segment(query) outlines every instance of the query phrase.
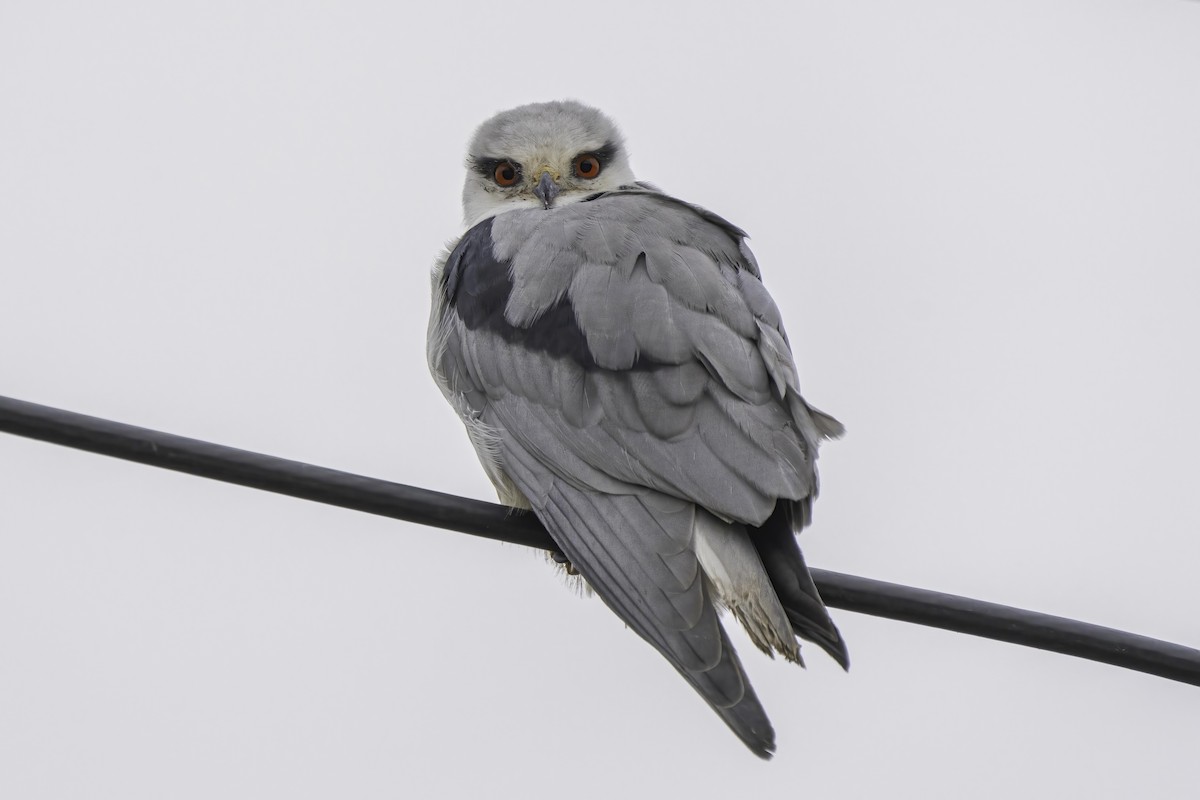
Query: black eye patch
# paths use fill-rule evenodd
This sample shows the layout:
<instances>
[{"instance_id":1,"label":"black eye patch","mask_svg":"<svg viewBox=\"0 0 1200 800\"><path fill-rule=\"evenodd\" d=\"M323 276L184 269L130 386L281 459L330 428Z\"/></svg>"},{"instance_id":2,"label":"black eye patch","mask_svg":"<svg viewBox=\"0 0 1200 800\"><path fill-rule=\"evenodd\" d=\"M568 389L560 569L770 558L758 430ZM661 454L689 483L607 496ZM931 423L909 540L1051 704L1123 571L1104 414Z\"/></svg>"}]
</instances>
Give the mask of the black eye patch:
<instances>
[{"instance_id":1,"label":"black eye patch","mask_svg":"<svg viewBox=\"0 0 1200 800\"><path fill-rule=\"evenodd\" d=\"M515 167L519 174L521 170L521 165L511 159L497 158L488 158L471 156L469 160L469 165L471 169L487 179L491 180L495 174L497 168L502 164L506 162L510 163Z\"/></svg>"}]
</instances>

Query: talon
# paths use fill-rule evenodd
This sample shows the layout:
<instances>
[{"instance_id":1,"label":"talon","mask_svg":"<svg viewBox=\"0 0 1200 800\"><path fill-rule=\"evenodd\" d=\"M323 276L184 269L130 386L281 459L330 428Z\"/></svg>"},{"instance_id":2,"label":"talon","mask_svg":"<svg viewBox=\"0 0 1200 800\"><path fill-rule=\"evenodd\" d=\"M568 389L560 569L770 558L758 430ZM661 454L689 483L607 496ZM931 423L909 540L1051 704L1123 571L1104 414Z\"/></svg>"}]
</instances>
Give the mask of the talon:
<instances>
[{"instance_id":1,"label":"talon","mask_svg":"<svg viewBox=\"0 0 1200 800\"><path fill-rule=\"evenodd\" d=\"M562 553L558 551L551 551L550 556L554 562L564 566L566 573L573 576L579 574L578 570L573 565L567 557Z\"/></svg>"}]
</instances>

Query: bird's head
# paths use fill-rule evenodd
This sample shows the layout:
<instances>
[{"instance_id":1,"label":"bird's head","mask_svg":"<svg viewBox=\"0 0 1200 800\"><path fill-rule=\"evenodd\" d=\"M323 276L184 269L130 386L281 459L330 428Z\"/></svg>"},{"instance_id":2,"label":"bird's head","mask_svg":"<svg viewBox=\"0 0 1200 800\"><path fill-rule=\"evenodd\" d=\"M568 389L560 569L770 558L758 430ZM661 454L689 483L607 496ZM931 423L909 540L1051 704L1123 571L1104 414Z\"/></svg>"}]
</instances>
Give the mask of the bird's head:
<instances>
[{"instance_id":1,"label":"bird's head","mask_svg":"<svg viewBox=\"0 0 1200 800\"><path fill-rule=\"evenodd\" d=\"M498 114L479 126L471 142L467 159L467 175L463 192L464 219L469 226L500 213L520 208L550 209L634 182L621 136L614 123L599 111L574 100L524 105Z\"/></svg>"}]
</instances>

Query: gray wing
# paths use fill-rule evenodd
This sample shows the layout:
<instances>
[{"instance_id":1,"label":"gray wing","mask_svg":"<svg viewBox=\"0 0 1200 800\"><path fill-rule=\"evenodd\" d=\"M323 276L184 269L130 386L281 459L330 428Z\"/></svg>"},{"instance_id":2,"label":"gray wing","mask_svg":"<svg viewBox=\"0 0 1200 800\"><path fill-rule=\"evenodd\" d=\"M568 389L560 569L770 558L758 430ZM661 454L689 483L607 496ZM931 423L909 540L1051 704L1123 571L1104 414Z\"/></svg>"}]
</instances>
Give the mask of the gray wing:
<instances>
[{"instance_id":1,"label":"gray wing","mask_svg":"<svg viewBox=\"0 0 1200 800\"><path fill-rule=\"evenodd\" d=\"M582 490L556 477L512 437L504 437L501 448L506 468L521 487L560 548L610 608L639 635L658 650L695 689L754 753L768 759L775 749L774 731L719 620L698 562L692 550L692 533L695 505L651 491L634 494L612 494Z\"/></svg>"},{"instance_id":2,"label":"gray wing","mask_svg":"<svg viewBox=\"0 0 1200 800\"><path fill-rule=\"evenodd\" d=\"M694 550L695 505L730 523L764 524L782 499L802 507L816 491L815 455L819 438L840 432L837 423L804 404L783 326L739 230L710 214L659 193L621 191L552 211L514 211L480 223L465 235L445 262L436 289L430 360L447 396L490 445L480 455L521 491L560 546L606 603L671 662L749 746L762 756L770 751L774 735L717 620Z\"/></svg>"},{"instance_id":3,"label":"gray wing","mask_svg":"<svg viewBox=\"0 0 1200 800\"><path fill-rule=\"evenodd\" d=\"M763 286L739 229L667 196L650 193L617 193L550 212L517 210L480 223L463 237L442 270L444 352L435 359L451 392L462 393L476 414L488 413L561 476L582 486L611 492L619 483L645 486L696 502L721 518L758 525L770 516L779 498L802 501L816 491L815 454L820 438L841 432L836 422L804 404L779 312Z\"/></svg>"}]
</instances>

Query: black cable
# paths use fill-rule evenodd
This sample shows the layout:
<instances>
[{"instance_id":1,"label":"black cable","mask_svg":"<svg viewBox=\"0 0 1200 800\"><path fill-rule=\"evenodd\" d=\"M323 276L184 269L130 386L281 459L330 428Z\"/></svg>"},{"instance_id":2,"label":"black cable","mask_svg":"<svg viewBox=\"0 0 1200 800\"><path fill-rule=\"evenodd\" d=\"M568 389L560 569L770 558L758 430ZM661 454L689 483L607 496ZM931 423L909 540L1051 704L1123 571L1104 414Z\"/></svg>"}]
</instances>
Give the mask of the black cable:
<instances>
[{"instance_id":1,"label":"black cable","mask_svg":"<svg viewBox=\"0 0 1200 800\"><path fill-rule=\"evenodd\" d=\"M491 504L132 426L0 396L0 431L172 470L374 514L551 551L556 546L535 517ZM824 600L832 607L959 632L1084 658L1200 686L1200 650L1104 627L961 597L816 569L812 572Z\"/></svg>"}]
</instances>

